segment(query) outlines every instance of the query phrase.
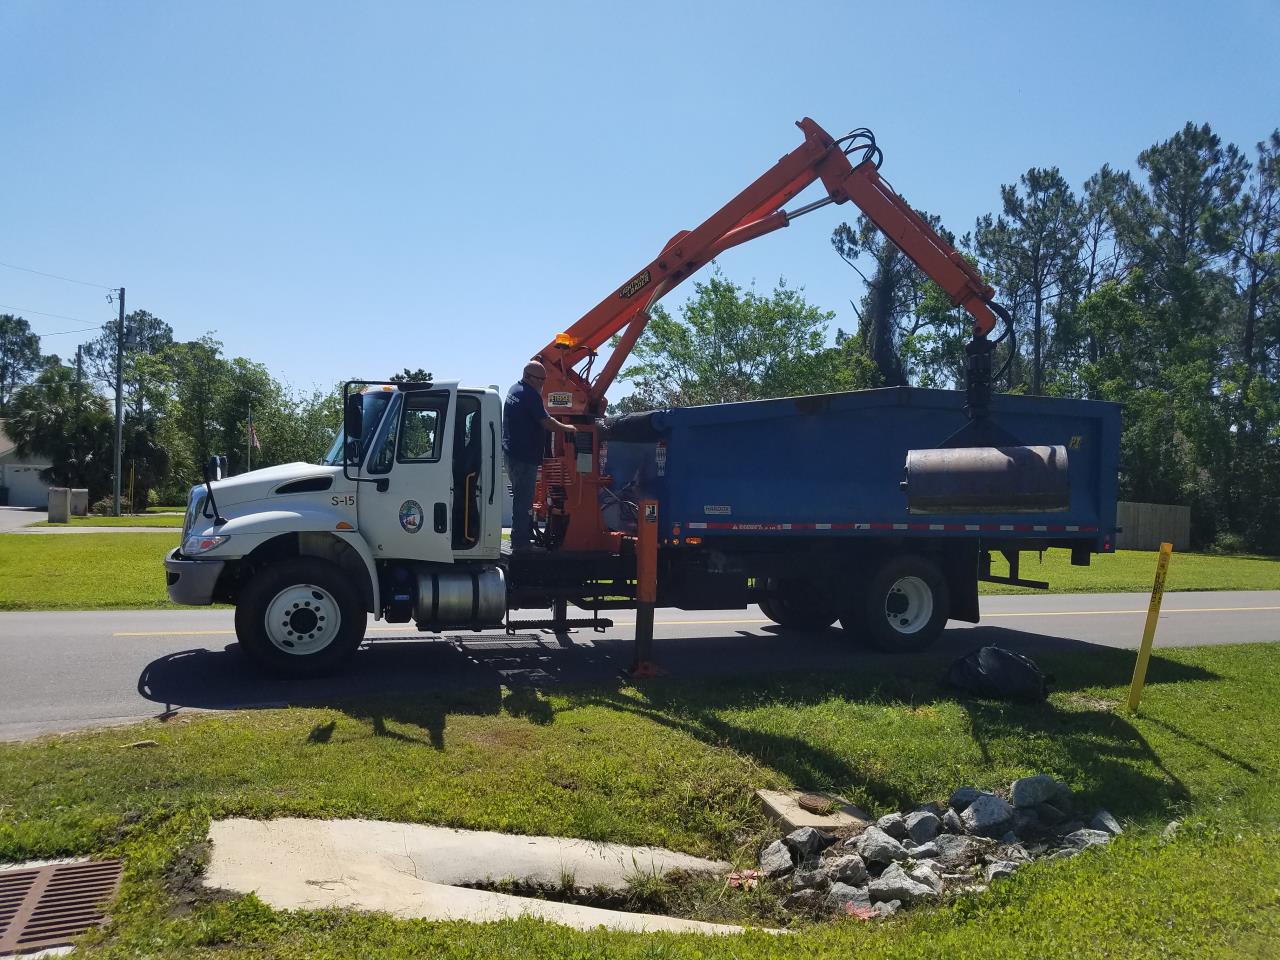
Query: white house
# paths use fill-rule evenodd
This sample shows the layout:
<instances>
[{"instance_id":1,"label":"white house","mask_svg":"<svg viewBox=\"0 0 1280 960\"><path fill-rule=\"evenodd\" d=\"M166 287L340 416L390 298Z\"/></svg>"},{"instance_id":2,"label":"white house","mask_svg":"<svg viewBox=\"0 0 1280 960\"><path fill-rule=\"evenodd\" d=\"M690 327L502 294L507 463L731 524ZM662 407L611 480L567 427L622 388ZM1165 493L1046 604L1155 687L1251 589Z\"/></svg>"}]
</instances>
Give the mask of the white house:
<instances>
[{"instance_id":1,"label":"white house","mask_svg":"<svg viewBox=\"0 0 1280 960\"><path fill-rule=\"evenodd\" d=\"M8 506L45 507L48 502L48 484L41 480L40 473L51 466L48 462L19 457L14 444L4 429L6 421L0 419L0 489L8 488Z\"/></svg>"}]
</instances>

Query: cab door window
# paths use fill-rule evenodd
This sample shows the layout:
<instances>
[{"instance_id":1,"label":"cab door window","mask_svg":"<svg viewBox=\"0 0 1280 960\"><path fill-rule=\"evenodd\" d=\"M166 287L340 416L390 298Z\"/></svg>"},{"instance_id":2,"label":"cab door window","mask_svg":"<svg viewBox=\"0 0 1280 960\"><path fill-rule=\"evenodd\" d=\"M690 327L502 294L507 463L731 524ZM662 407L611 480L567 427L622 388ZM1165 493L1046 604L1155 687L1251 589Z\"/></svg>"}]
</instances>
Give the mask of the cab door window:
<instances>
[{"instance_id":1,"label":"cab door window","mask_svg":"<svg viewBox=\"0 0 1280 960\"><path fill-rule=\"evenodd\" d=\"M402 416L397 459L400 463L434 462L440 459L443 426L447 403L447 396L424 393L412 393L407 395Z\"/></svg>"}]
</instances>

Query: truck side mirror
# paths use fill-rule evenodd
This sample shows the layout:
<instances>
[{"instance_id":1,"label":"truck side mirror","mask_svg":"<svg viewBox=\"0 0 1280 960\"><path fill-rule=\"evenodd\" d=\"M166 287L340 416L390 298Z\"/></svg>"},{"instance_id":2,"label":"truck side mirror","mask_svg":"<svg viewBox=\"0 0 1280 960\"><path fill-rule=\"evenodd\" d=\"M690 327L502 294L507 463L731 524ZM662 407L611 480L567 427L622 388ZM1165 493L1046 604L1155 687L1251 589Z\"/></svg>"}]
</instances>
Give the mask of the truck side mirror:
<instances>
[{"instance_id":1,"label":"truck side mirror","mask_svg":"<svg viewBox=\"0 0 1280 960\"><path fill-rule=\"evenodd\" d=\"M209 459L206 471L206 483L210 480L219 480L223 479L226 465L226 458L222 456L212 455Z\"/></svg>"},{"instance_id":2,"label":"truck side mirror","mask_svg":"<svg viewBox=\"0 0 1280 960\"><path fill-rule=\"evenodd\" d=\"M347 437L360 440L363 426L363 400L361 394L351 394L346 397L344 413L344 430Z\"/></svg>"}]
</instances>

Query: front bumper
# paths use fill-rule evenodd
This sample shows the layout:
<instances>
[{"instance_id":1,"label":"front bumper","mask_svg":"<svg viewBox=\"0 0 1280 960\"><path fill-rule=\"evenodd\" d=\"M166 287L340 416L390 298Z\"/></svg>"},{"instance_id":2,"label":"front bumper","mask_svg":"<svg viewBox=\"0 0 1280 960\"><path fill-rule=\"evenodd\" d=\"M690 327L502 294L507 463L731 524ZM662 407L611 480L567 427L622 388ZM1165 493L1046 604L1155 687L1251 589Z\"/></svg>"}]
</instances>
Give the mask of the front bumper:
<instances>
[{"instance_id":1,"label":"front bumper","mask_svg":"<svg viewBox=\"0 0 1280 960\"><path fill-rule=\"evenodd\" d=\"M213 559L199 560L180 558L176 547L165 558L167 589L170 600L175 603L187 605L209 605L213 603L213 595L219 577L225 566L226 561Z\"/></svg>"}]
</instances>

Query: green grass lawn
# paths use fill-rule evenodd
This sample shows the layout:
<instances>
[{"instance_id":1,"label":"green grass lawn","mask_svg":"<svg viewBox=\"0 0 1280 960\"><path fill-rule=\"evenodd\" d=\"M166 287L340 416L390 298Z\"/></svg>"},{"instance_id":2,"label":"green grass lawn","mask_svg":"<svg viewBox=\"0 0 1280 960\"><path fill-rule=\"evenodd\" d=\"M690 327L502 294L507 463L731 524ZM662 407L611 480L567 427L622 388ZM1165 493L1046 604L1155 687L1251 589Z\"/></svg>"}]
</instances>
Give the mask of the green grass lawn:
<instances>
[{"instance_id":1,"label":"green grass lawn","mask_svg":"<svg viewBox=\"0 0 1280 960\"><path fill-rule=\"evenodd\" d=\"M158 506L151 506L146 508L146 513L166 513L170 512L185 513L186 505L160 505Z\"/></svg>"},{"instance_id":2,"label":"green grass lawn","mask_svg":"<svg viewBox=\"0 0 1280 960\"><path fill-rule=\"evenodd\" d=\"M1153 585L1157 555L1154 551L1119 551L1111 555L1095 555L1089 567L1075 567L1070 564L1070 553L1064 549L1044 552L1042 563L1036 553L1022 553L1020 574L1023 578L1049 581L1051 593L1151 591ZM1171 557L1166 583L1166 591L1241 590L1280 590L1280 559L1176 552ZM994 584L981 584L982 592L991 594L1034 593L1041 591ZM996 556L993 560L993 572L1000 575L1007 573L1003 558Z\"/></svg>"},{"instance_id":3,"label":"green grass lawn","mask_svg":"<svg viewBox=\"0 0 1280 960\"><path fill-rule=\"evenodd\" d=\"M168 607L162 559L178 543L179 531L170 536L152 533L126 533L61 535L0 534L0 610L72 610Z\"/></svg>"},{"instance_id":4,"label":"green grass lawn","mask_svg":"<svg viewBox=\"0 0 1280 960\"><path fill-rule=\"evenodd\" d=\"M0 610L149 608L169 606L160 559L177 543L159 534L88 534L84 536L0 535ZM1066 551L1047 551L1042 568L1034 555L1023 555L1022 576L1049 580L1052 592L1150 592L1154 575L1155 553L1129 551L1094 557L1091 567L1071 567ZM1280 589L1280 560L1187 553L1173 555L1166 587L1167 591ZM129 518L128 523L180 527L181 517ZM983 584L983 593L1032 593L1037 591Z\"/></svg>"},{"instance_id":5,"label":"green grass lawn","mask_svg":"<svg viewBox=\"0 0 1280 960\"><path fill-rule=\"evenodd\" d=\"M941 662L927 658L872 658L849 672L690 683L673 680L540 692L493 685L466 695L206 716L0 747L0 860L93 854L123 856L127 874L111 927L87 945L87 955L109 957L723 957L1066 958L1273 957L1280 926L1280 747L1273 730L1280 703L1280 644L1165 651L1153 658L1144 706L1136 717L1119 708L1134 655L1118 651L1041 657L1058 682L1050 702L1032 707L954 699L935 685ZM749 864L767 831L750 795L756 787L834 788L876 813L944 797L960 782L995 788L1030 772L1050 772L1127 821L1127 836L1065 863L1038 863L981 895L873 925L851 920L802 927L782 938L757 933L723 938L574 931L531 920L479 925L414 921L340 911L273 913L254 898L204 896L192 883L211 816L356 816L663 845ZM1168 843L1159 838L1160 827L1176 815L1186 826ZM158 741L149 749L124 748L143 737Z\"/></svg>"},{"instance_id":6,"label":"green grass lawn","mask_svg":"<svg viewBox=\"0 0 1280 960\"><path fill-rule=\"evenodd\" d=\"M75 527L107 527L116 526L133 527L182 528L183 514L140 514L116 517L112 516L72 516L68 524L56 524L45 521L32 524L37 527L64 527L69 525Z\"/></svg>"}]
</instances>

